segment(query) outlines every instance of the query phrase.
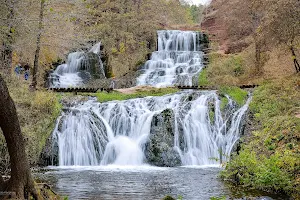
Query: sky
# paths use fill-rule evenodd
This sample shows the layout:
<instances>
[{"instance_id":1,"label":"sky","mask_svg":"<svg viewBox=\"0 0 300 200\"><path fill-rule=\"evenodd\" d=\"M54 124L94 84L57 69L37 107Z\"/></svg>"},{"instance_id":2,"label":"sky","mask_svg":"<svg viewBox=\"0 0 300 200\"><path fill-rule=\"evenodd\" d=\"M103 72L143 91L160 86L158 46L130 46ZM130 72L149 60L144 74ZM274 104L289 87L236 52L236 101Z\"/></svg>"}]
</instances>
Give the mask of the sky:
<instances>
[{"instance_id":1,"label":"sky","mask_svg":"<svg viewBox=\"0 0 300 200\"><path fill-rule=\"evenodd\" d=\"M211 1L212 0L189 0L190 2L197 5L201 3L201 4L205 4Z\"/></svg>"}]
</instances>

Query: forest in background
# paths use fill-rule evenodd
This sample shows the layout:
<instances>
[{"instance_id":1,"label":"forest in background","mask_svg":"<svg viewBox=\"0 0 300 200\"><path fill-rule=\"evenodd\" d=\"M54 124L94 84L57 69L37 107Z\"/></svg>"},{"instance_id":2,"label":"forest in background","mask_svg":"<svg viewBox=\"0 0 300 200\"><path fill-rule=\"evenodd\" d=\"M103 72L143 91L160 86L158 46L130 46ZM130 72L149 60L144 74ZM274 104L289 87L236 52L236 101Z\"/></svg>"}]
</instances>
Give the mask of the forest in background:
<instances>
[{"instance_id":1,"label":"forest in background","mask_svg":"<svg viewBox=\"0 0 300 200\"><path fill-rule=\"evenodd\" d=\"M118 77L123 75L132 70L136 70L138 66L145 62L147 54L153 51L156 47L156 31L160 29L165 29L171 25L190 24L199 24L202 17L203 6L191 6L183 1L175 0L104 0L99 1L91 0L84 1L80 0L71 1L65 0L26 0L22 1L14 0L4 0L0 7L0 22L1 60L6 63L5 67L19 63L23 64L28 63L33 69L35 65L39 64L38 77L42 79L44 71L50 69L53 62L65 60L68 53L76 50L89 48L94 44L100 41L105 46L104 53L108 58L108 76L114 75ZM40 49L38 62L34 63L37 55L37 45ZM40 34L40 42L36 41Z\"/></svg>"},{"instance_id":2,"label":"forest in background","mask_svg":"<svg viewBox=\"0 0 300 200\"><path fill-rule=\"evenodd\" d=\"M222 60L227 59L227 67L217 66L213 69L210 67L208 75L214 78L216 84L239 84L260 83L266 80L283 77L291 75L300 70L299 61L300 54L299 50L300 42L300 2L296 0L252 0L248 1L234 0L213 0L209 8L206 12L205 19L201 27L210 33L211 45L215 54L210 58L217 61L216 64ZM230 59L238 64L230 65ZM227 80L223 77L226 76Z\"/></svg>"}]
</instances>

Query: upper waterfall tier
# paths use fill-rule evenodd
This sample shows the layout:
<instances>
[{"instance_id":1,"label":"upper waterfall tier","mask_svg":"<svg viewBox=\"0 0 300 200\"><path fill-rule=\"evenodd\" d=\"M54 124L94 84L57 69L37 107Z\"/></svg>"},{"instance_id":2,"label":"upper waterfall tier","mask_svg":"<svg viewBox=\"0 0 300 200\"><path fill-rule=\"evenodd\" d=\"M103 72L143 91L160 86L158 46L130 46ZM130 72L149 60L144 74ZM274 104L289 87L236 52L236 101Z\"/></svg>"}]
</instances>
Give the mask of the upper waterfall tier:
<instances>
[{"instance_id":1,"label":"upper waterfall tier","mask_svg":"<svg viewBox=\"0 0 300 200\"><path fill-rule=\"evenodd\" d=\"M120 165L141 165L146 163L161 166L196 165L207 165L220 163L213 158L226 160L239 136L243 117L248 107L248 103L240 109L237 108L232 100L228 98L227 112L222 114L220 108L220 101L215 91L208 92L183 92L175 94L158 97L151 97L121 101L114 101L105 103L101 103L91 100L75 107L68 108L58 120L54 133L54 143L53 147L58 147L59 165L63 166L78 165L107 165L111 164Z\"/></svg>"},{"instance_id":2,"label":"upper waterfall tier","mask_svg":"<svg viewBox=\"0 0 300 200\"><path fill-rule=\"evenodd\" d=\"M162 30L157 32L158 38L158 51L198 51L200 50L198 40L199 42L199 36L200 36L198 32L189 31L169 30Z\"/></svg>"},{"instance_id":3,"label":"upper waterfall tier","mask_svg":"<svg viewBox=\"0 0 300 200\"><path fill-rule=\"evenodd\" d=\"M55 88L61 88L79 86L83 84L87 80L91 78L91 75L105 77L104 69L103 64L100 57L101 52L100 49L101 43L96 43L87 53L82 51L70 53L68 56L67 63L58 66L54 72L50 74L49 79L50 83L49 86Z\"/></svg>"},{"instance_id":4,"label":"upper waterfall tier","mask_svg":"<svg viewBox=\"0 0 300 200\"><path fill-rule=\"evenodd\" d=\"M163 30L157 32L158 40L158 50L152 54L151 58L143 67L143 74L137 79L138 85L149 85L157 87L164 87L171 86L176 84L181 85L187 85L192 86L194 81L195 83L199 74L203 67L203 52L201 52L201 43L203 35L198 32L189 31L167 30Z\"/></svg>"}]
</instances>

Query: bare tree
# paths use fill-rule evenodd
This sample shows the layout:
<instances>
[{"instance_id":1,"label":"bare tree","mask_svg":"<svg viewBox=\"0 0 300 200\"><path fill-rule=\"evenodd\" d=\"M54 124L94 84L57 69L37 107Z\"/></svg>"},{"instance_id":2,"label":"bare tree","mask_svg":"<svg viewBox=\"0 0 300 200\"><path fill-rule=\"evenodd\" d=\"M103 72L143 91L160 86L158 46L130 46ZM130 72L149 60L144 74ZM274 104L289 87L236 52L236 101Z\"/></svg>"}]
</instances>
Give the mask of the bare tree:
<instances>
[{"instance_id":1,"label":"bare tree","mask_svg":"<svg viewBox=\"0 0 300 200\"><path fill-rule=\"evenodd\" d=\"M263 32L265 38L272 44L278 45L279 44L285 44L288 48L291 53L295 69L297 73L300 72L300 66L296 54L296 50L297 42L296 38L300 35L300 0L271 0L267 6L268 10L268 15L266 15L262 29L263 29L262 34Z\"/></svg>"},{"instance_id":2,"label":"bare tree","mask_svg":"<svg viewBox=\"0 0 300 200\"><path fill-rule=\"evenodd\" d=\"M40 11L39 20L38 31L36 44L37 46L35 54L34 64L33 73L33 77L31 87L34 89L36 89L37 81L37 77L39 62L39 58L41 46L41 38L43 27L44 10L45 8L45 0L41 0L40 3Z\"/></svg>"},{"instance_id":3,"label":"bare tree","mask_svg":"<svg viewBox=\"0 0 300 200\"><path fill-rule=\"evenodd\" d=\"M3 79L0 74L0 128L2 129L7 145L10 157L11 169L11 178L6 182L3 181L2 176L0 176L0 191L11 191L16 193L18 199L24 199L26 195L28 198L31 193L36 200L37 198L37 193L34 187L34 182L32 178L28 160L25 151L25 145L23 135L22 135L16 110L15 105L9 94L8 89Z\"/></svg>"}]
</instances>

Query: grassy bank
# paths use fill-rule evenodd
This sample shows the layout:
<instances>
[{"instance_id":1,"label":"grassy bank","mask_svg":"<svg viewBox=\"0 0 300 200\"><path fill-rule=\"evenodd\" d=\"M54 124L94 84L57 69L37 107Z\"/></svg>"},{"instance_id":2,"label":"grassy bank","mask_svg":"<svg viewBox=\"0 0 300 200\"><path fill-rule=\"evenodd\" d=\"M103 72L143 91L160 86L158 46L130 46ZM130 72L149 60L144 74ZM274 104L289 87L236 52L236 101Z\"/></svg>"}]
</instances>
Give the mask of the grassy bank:
<instances>
[{"instance_id":1,"label":"grassy bank","mask_svg":"<svg viewBox=\"0 0 300 200\"><path fill-rule=\"evenodd\" d=\"M250 105L250 110L254 117L253 124L254 131L244 138L244 142L241 151L226 165L226 169L221 174L224 179L233 181L236 183L244 186L262 190L277 192L282 192L299 197L300 189L300 119L297 113L300 112L300 77L296 75L289 77L267 82L263 84L254 92L252 101Z\"/></svg>"},{"instance_id":2,"label":"grassy bank","mask_svg":"<svg viewBox=\"0 0 300 200\"><path fill-rule=\"evenodd\" d=\"M56 119L59 115L61 110L61 105L59 101L60 96L52 92L45 91L41 90L35 92L31 92L28 90L29 86L29 82L17 78L13 76L5 79L11 96L15 103L19 119L22 132L26 141L26 149L29 160L31 165L36 165L43 147L44 147L46 140L50 135L54 127ZM4 138L1 133L0 148L0 156L2 159L0 162L1 167L1 171L7 170L9 163L9 158L5 144Z\"/></svg>"},{"instance_id":3,"label":"grassy bank","mask_svg":"<svg viewBox=\"0 0 300 200\"><path fill-rule=\"evenodd\" d=\"M141 98L149 96L161 96L175 93L179 91L177 88L147 88L145 89L137 89L132 93L123 93L116 91L111 92L109 93L105 92L101 92L88 94L89 96L92 96L97 97L98 101L100 102L104 102L116 100L122 101L120 100L126 100L136 98ZM87 94L83 94L83 95L87 95Z\"/></svg>"},{"instance_id":4,"label":"grassy bank","mask_svg":"<svg viewBox=\"0 0 300 200\"><path fill-rule=\"evenodd\" d=\"M250 107L250 114L249 121L252 127L248 127L248 132L242 139L242 150L238 154L233 154L231 161L226 164L226 169L221 173L221 177L244 187L274 192L278 192L290 194L298 198L300 193L300 75L293 75L291 70L293 66L288 56L284 53L278 57L280 49L273 49L272 51L262 54L262 67L260 73L256 73L254 69L254 56L252 46L240 53L226 55L213 52L209 55L210 62L208 66L199 77L199 85L208 86L216 86L220 88L219 92L223 97L226 93L239 104L243 105L247 93L234 86L245 84L259 84L260 86L254 90L253 97ZM221 107L227 103L227 98L221 98Z\"/></svg>"}]
</instances>

